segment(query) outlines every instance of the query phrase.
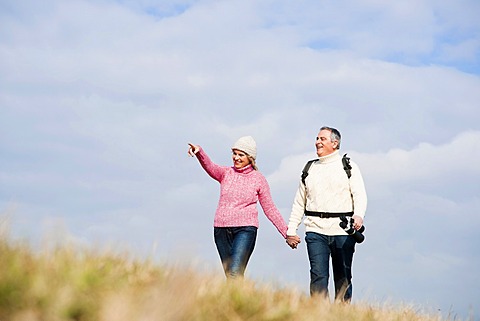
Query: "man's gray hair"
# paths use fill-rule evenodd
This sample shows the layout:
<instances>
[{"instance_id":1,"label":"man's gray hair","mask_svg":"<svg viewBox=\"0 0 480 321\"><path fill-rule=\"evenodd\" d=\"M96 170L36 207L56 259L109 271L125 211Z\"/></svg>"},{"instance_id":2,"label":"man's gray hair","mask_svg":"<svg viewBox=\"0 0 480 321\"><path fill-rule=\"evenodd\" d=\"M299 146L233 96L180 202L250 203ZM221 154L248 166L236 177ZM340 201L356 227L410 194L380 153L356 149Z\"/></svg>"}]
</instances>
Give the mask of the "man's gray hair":
<instances>
[{"instance_id":1,"label":"man's gray hair","mask_svg":"<svg viewBox=\"0 0 480 321\"><path fill-rule=\"evenodd\" d=\"M335 128L326 126L324 126L320 128L320 131L325 130L329 130L331 133L330 137L332 142L335 141L339 142L338 143L336 149L340 149L341 141L341 135L339 131Z\"/></svg>"}]
</instances>

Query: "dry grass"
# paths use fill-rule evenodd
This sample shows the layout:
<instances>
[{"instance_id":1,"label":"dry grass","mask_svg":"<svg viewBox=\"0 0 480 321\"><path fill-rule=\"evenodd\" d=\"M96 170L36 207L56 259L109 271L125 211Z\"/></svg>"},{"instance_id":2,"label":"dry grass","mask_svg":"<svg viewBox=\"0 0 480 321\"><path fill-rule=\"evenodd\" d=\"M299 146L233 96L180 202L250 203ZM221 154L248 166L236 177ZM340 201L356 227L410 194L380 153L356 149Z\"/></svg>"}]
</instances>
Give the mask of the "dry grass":
<instances>
[{"instance_id":1,"label":"dry grass","mask_svg":"<svg viewBox=\"0 0 480 321\"><path fill-rule=\"evenodd\" d=\"M369 321L373 320L390 321L436 321L443 320L438 316L421 315L411 308L372 307L365 304L351 304L332 303L316 298L312 298L296 290L278 288L271 285L260 285L247 280L226 282L222 276L201 275L188 268L159 266L150 262L130 259L127 254L96 253L88 250L74 249L70 247L54 248L42 253L34 253L26 245L10 241L0 234L0 321L61 321L68 320L91 321L110 321L189 320L202 321L249 320L253 321L310 320L336 321L343 320Z\"/></svg>"}]
</instances>

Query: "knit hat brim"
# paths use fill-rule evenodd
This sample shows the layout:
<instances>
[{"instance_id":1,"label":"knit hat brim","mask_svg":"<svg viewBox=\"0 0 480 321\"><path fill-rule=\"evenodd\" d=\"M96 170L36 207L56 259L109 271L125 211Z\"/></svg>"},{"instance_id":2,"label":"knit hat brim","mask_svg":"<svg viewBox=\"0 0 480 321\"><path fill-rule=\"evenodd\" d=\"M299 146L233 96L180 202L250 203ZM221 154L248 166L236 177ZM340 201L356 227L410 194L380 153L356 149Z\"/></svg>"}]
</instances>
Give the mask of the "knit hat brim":
<instances>
[{"instance_id":1,"label":"knit hat brim","mask_svg":"<svg viewBox=\"0 0 480 321\"><path fill-rule=\"evenodd\" d=\"M245 136L240 138L239 138L232 147L232 150L235 149L239 150L244 152L255 159L256 159L257 154L256 143L252 136Z\"/></svg>"}]
</instances>

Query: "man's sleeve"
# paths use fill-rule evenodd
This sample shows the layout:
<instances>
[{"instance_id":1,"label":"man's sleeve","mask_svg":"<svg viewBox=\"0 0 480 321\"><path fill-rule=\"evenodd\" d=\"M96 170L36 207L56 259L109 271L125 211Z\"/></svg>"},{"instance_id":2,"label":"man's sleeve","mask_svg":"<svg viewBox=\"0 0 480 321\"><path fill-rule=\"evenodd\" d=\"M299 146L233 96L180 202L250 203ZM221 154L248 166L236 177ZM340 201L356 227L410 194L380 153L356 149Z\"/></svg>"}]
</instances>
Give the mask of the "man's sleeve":
<instances>
[{"instance_id":1,"label":"man's sleeve","mask_svg":"<svg viewBox=\"0 0 480 321\"><path fill-rule=\"evenodd\" d=\"M356 164L352 162L352 175L350 179L350 188L353 200L354 210L354 215L357 215L363 218L365 217L366 210L367 206L367 196L362 175L359 168Z\"/></svg>"},{"instance_id":2,"label":"man's sleeve","mask_svg":"<svg viewBox=\"0 0 480 321\"><path fill-rule=\"evenodd\" d=\"M299 186L294 199L288 225L287 236L292 236L297 235L297 230L302 221L304 213L306 201L306 189L303 183L300 181Z\"/></svg>"}]
</instances>

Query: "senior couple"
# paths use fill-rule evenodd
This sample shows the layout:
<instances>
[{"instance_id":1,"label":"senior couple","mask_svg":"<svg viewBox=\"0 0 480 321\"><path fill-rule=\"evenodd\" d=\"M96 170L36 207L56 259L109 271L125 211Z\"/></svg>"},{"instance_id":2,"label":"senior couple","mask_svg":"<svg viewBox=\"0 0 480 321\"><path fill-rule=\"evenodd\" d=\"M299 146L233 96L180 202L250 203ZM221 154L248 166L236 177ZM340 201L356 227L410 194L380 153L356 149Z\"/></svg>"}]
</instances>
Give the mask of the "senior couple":
<instances>
[{"instance_id":1,"label":"senior couple","mask_svg":"<svg viewBox=\"0 0 480 321\"><path fill-rule=\"evenodd\" d=\"M319 158L312 163L305 178L300 181L293 203L288 226L273 202L267 180L258 170L256 164L256 143L251 136L240 137L232 147L233 167L216 165L199 145L189 144L188 154L196 157L203 168L212 178L220 183L220 197L214 219L214 240L227 278L243 277L249 259L254 249L259 225L258 220L257 202L259 202L266 216L273 224L292 249L296 249L301 240L297 233L298 226L304 221L306 232L305 238L310 265L310 294L328 297L329 266L331 257L336 300L350 302L352 295L352 264L356 241L340 227L341 216L349 217L354 229L358 230L362 227L367 203L367 197L361 172L354 162L350 163L350 175L347 175L339 151L341 140L340 132L334 128L325 126L320 129L315 141L316 152Z\"/></svg>"}]
</instances>

